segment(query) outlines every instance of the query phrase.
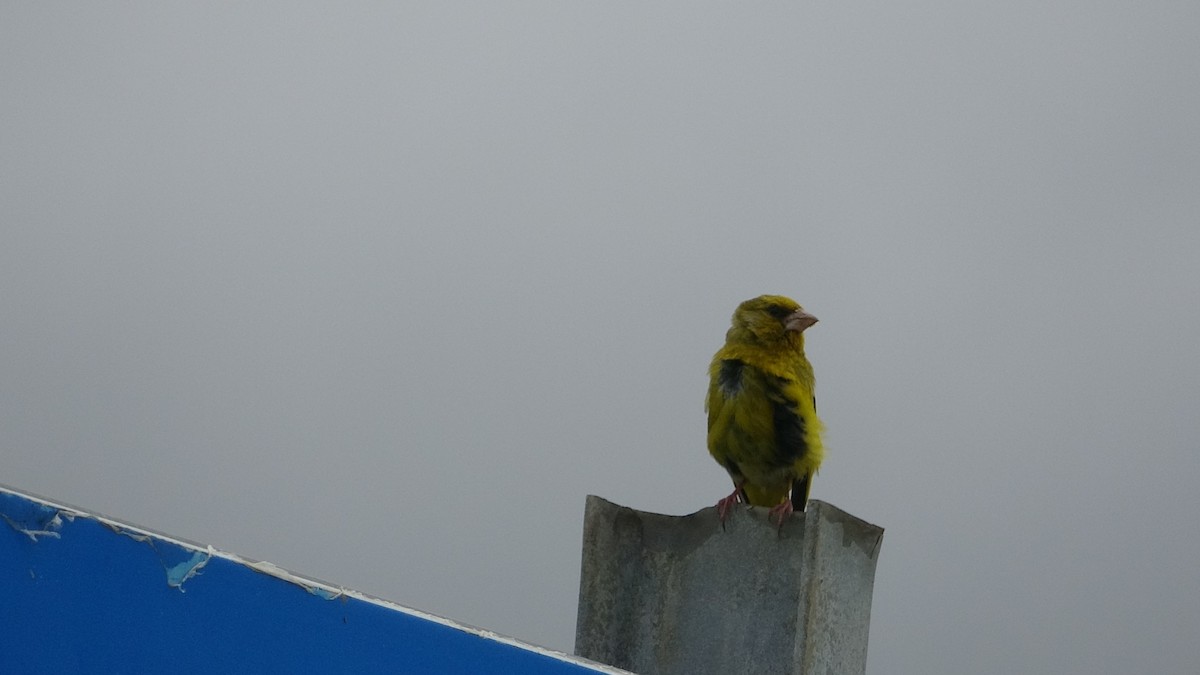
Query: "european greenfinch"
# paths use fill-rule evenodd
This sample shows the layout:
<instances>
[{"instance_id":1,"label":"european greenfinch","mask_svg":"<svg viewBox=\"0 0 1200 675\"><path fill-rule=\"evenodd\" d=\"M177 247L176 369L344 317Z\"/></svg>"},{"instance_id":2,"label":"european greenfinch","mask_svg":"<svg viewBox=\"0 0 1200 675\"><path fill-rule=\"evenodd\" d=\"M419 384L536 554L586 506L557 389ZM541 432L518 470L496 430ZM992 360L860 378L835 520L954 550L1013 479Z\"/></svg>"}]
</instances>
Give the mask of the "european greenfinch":
<instances>
[{"instance_id":1,"label":"european greenfinch","mask_svg":"<svg viewBox=\"0 0 1200 675\"><path fill-rule=\"evenodd\" d=\"M777 519L780 527L792 512L805 510L811 482L823 459L822 426L816 414L813 370L804 353L804 332L818 320L790 298L776 295L764 295L741 303L734 313L724 346L717 351L709 368L710 382L705 406L708 416L707 446L712 457L729 472L735 491L717 503L719 520L724 523L735 503L770 507L768 518Z\"/></svg>"}]
</instances>

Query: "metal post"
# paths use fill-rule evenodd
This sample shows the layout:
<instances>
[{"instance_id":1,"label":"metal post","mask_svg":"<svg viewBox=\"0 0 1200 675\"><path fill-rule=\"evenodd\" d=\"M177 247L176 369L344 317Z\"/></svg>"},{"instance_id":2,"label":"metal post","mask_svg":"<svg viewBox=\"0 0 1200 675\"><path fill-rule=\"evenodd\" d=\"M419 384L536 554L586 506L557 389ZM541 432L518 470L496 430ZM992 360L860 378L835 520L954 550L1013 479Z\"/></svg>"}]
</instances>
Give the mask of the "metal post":
<instances>
[{"instance_id":1,"label":"metal post","mask_svg":"<svg viewBox=\"0 0 1200 675\"><path fill-rule=\"evenodd\" d=\"M780 531L766 519L766 509L736 508L723 529L712 507L681 517L641 512L589 495L586 506L575 652L580 656L645 675L755 673L789 675L860 675L865 672L872 587L883 530L820 501L810 501L806 512L794 514Z\"/></svg>"}]
</instances>

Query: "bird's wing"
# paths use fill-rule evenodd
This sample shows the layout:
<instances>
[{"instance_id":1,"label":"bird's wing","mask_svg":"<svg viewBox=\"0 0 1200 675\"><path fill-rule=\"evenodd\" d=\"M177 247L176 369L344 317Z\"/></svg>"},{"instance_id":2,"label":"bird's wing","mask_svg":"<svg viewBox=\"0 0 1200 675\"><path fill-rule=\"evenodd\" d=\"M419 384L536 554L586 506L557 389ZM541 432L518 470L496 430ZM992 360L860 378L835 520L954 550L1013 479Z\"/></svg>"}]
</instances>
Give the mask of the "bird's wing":
<instances>
[{"instance_id":1,"label":"bird's wing","mask_svg":"<svg viewBox=\"0 0 1200 675\"><path fill-rule=\"evenodd\" d=\"M775 442L775 455L774 460L780 464L791 464L801 459L808 449L808 438L806 432L806 420L799 402L807 395L802 386L795 380L788 378L768 375L767 395L771 403Z\"/></svg>"},{"instance_id":2,"label":"bird's wing","mask_svg":"<svg viewBox=\"0 0 1200 675\"><path fill-rule=\"evenodd\" d=\"M810 424L818 424L815 412L815 397L810 386L806 386L803 381L785 377L774 377L770 388L775 429L777 461L793 466L795 476L791 488L792 509L804 512L808 499L812 475L820 462L823 451L818 440L814 447L813 441L816 435L808 433Z\"/></svg>"}]
</instances>

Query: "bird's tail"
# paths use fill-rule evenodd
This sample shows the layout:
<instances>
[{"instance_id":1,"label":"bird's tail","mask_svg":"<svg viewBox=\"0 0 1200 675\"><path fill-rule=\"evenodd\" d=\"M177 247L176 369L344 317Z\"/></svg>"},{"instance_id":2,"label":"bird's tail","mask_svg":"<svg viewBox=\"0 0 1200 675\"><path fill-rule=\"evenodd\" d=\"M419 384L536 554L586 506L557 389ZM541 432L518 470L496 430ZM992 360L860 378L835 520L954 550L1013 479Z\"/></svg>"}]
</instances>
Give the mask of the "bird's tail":
<instances>
[{"instance_id":1,"label":"bird's tail","mask_svg":"<svg viewBox=\"0 0 1200 675\"><path fill-rule=\"evenodd\" d=\"M809 495L810 485L809 476L804 476L794 481L792 486L791 495L791 499L792 507L794 512L801 512L805 511Z\"/></svg>"}]
</instances>

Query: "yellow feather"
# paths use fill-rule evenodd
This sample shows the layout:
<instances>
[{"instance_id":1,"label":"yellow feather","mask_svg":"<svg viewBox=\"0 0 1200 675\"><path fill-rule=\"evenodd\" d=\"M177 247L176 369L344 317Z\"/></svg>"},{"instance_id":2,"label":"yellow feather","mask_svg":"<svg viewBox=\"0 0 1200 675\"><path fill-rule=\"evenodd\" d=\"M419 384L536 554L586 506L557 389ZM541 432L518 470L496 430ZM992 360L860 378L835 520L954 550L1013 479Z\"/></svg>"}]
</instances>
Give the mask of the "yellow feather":
<instances>
[{"instance_id":1,"label":"yellow feather","mask_svg":"<svg viewBox=\"0 0 1200 675\"><path fill-rule=\"evenodd\" d=\"M793 500L801 511L807 498L807 489L825 454L821 440L822 425L816 413L813 370L804 353L803 331L817 320L787 297L767 295L744 302L736 309L724 346L717 351L709 368L710 382L705 406L708 414L708 447L711 455L723 466L751 505L776 506L787 501L794 485L801 486L805 494L797 494Z\"/></svg>"}]
</instances>

